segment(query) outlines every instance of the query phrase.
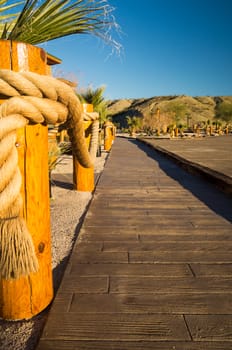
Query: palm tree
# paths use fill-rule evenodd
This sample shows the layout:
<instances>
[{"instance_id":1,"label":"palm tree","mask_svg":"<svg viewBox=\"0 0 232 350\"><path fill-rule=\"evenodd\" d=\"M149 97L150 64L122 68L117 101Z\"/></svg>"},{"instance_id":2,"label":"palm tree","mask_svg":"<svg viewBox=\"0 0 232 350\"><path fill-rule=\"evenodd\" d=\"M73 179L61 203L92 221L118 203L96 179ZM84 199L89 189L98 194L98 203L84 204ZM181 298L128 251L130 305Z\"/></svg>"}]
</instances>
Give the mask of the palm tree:
<instances>
[{"instance_id":1,"label":"palm tree","mask_svg":"<svg viewBox=\"0 0 232 350\"><path fill-rule=\"evenodd\" d=\"M94 90L90 87L78 94L77 94L79 98L82 103L88 103L93 105L93 107L94 111L99 113L99 143L97 153L98 156L102 155L101 154L101 150L102 136L103 138L102 132L102 128L103 124L107 121L107 103L104 98L103 94L105 90L105 86L102 86Z\"/></svg>"},{"instance_id":2,"label":"palm tree","mask_svg":"<svg viewBox=\"0 0 232 350\"><path fill-rule=\"evenodd\" d=\"M0 39L20 41L34 45L74 34L92 34L99 37L112 46L115 51L120 51L121 45L115 40L111 34L114 31L119 32L119 27L112 14L114 8L108 4L107 0L31 0L17 1L13 4L7 5L10 1L4 0L0 0ZM13 13L13 8L18 12Z\"/></svg>"},{"instance_id":3,"label":"palm tree","mask_svg":"<svg viewBox=\"0 0 232 350\"><path fill-rule=\"evenodd\" d=\"M126 118L127 122L130 135L130 136L134 136L135 132L139 130L141 127L142 123L142 119L140 117L132 116L134 117L127 116Z\"/></svg>"},{"instance_id":4,"label":"palm tree","mask_svg":"<svg viewBox=\"0 0 232 350\"><path fill-rule=\"evenodd\" d=\"M10 31L14 25L15 23L15 19L17 15L17 13L12 13L12 9L16 7L23 2L19 2L19 1L12 4L7 4L8 1L6 0L0 0L0 38L4 39L8 31ZM7 21L9 21L11 22L7 24Z\"/></svg>"},{"instance_id":5,"label":"palm tree","mask_svg":"<svg viewBox=\"0 0 232 350\"><path fill-rule=\"evenodd\" d=\"M105 90L105 86L102 86L94 90L92 87L89 87L85 90L79 93L78 96L81 102L84 103L88 103L93 105L94 112L95 111L99 113L99 119L101 126L107 119L107 103L104 98L103 94Z\"/></svg>"}]
</instances>

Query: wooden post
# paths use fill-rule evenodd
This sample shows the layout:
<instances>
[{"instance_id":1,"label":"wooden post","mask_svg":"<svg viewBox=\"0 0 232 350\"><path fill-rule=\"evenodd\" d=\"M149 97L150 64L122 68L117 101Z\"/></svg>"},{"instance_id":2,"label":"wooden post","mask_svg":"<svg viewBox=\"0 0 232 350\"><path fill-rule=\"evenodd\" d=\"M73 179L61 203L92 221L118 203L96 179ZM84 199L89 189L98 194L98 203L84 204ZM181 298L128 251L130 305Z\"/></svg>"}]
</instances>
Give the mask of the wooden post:
<instances>
[{"instance_id":1,"label":"wooden post","mask_svg":"<svg viewBox=\"0 0 232 350\"><path fill-rule=\"evenodd\" d=\"M94 190L94 167L88 168L83 168L78 161L74 155L73 160L73 186L74 190L82 191L91 192ZM91 131L92 121L84 121L85 138L87 146L88 147L89 147L91 136ZM83 111L86 112L93 112L93 105L91 104L83 104Z\"/></svg>"},{"instance_id":2,"label":"wooden post","mask_svg":"<svg viewBox=\"0 0 232 350\"><path fill-rule=\"evenodd\" d=\"M23 215L26 221L30 233L31 233L39 263L39 272L26 277L22 277L16 280L0 280L0 317L11 320L24 319L28 319L37 314L47 307L53 298L51 258L50 221L49 187L48 170L48 133L47 126L39 124L35 125L29 125L19 130L17 140L19 159L19 165L23 179L22 184L22 194L24 201ZM24 43L0 40L1 55L0 56L0 68L10 69L16 71L30 71L42 74L46 74L47 68L46 53L43 49Z\"/></svg>"},{"instance_id":3,"label":"wooden post","mask_svg":"<svg viewBox=\"0 0 232 350\"><path fill-rule=\"evenodd\" d=\"M112 142L115 140L116 136L116 127L114 124L112 127Z\"/></svg>"},{"instance_id":4,"label":"wooden post","mask_svg":"<svg viewBox=\"0 0 232 350\"><path fill-rule=\"evenodd\" d=\"M177 126L175 129L175 137L178 137L179 133L179 130Z\"/></svg>"},{"instance_id":5,"label":"wooden post","mask_svg":"<svg viewBox=\"0 0 232 350\"><path fill-rule=\"evenodd\" d=\"M113 137L113 124L110 122L106 122L104 126L104 150L106 151L110 151L111 147L112 147Z\"/></svg>"}]
</instances>

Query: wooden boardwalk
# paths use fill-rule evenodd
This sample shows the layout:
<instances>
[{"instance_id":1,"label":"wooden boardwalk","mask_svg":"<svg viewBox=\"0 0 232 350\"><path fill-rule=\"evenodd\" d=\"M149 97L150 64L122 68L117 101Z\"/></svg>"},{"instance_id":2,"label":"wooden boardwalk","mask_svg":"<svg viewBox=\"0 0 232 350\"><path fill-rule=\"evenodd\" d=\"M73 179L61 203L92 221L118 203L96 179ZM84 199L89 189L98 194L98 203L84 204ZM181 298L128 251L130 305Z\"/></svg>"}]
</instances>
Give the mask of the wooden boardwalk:
<instances>
[{"instance_id":1,"label":"wooden boardwalk","mask_svg":"<svg viewBox=\"0 0 232 350\"><path fill-rule=\"evenodd\" d=\"M180 350L232 350L232 200L210 184L189 174L168 159L146 146L134 140L117 138L98 184L59 290L51 309L45 328L38 345L37 350Z\"/></svg>"},{"instance_id":2,"label":"wooden boardwalk","mask_svg":"<svg viewBox=\"0 0 232 350\"><path fill-rule=\"evenodd\" d=\"M170 139L147 138L143 139L143 142L153 147L158 151L167 156L189 171L202 176L225 192L232 195L232 134L228 135L224 135L219 137L199 137L187 139L178 138Z\"/></svg>"}]
</instances>

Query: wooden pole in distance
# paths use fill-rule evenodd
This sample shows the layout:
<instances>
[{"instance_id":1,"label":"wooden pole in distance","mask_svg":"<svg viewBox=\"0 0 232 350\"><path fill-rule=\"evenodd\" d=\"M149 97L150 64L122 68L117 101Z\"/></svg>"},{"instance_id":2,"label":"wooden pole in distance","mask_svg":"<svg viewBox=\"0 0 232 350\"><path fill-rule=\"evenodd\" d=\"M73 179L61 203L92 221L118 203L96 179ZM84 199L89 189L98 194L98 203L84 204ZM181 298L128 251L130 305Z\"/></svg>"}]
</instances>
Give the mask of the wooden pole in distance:
<instances>
[{"instance_id":1,"label":"wooden pole in distance","mask_svg":"<svg viewBox=\"0 0 232 350\"><path fill-rule=\"evenodd\" d=\"M78 161L74 155L73 158L73 186L74 190L80 191L91 192L94 190L94 167L88 168L83 168ZM89 147L91 136L91 131L92 121L84 121L85 138L87 146L88 147ZM86 112L93 112L93 105L91 104L83 104L83 111Z\"/></svg>"},{"instance_id":2,"label":"wooden pole in distance","mask_svg":"<svg viewBox=\"0 0 232 350\"><path fill-rule=\"evenodd\" d=\"M104 150L106 151L110 151L111 149L114 137L113 136L113 124L110 122L106 122L104 126Z\"/></svg>"},{"instance_id":3,"label":"wooden pole in distance","mask_svg":"<svg viewBox=\"0 0 232 350\"><path fill-rule=\"evenodd\" d=\"M30 233L31 233L39 263L39 272L25 277L21 277L15 280L0 280L0 317L6 319L14 320L23 319L28 319L37 314L47 307L51 301L53 297L51 258L50 219L49 187L48 170L48 133L47 126L39 124L34 125L29 125L19 130L17 142L19 159L18 163L21 171L23 181L21 190L24 201L23 215L25 219ZM46 52L40 48L24 43L0 40L1 55L0 56L0 68L10 69L14 71L30 71L46 75L47 70Z\"/></svg>"}]
</instances>

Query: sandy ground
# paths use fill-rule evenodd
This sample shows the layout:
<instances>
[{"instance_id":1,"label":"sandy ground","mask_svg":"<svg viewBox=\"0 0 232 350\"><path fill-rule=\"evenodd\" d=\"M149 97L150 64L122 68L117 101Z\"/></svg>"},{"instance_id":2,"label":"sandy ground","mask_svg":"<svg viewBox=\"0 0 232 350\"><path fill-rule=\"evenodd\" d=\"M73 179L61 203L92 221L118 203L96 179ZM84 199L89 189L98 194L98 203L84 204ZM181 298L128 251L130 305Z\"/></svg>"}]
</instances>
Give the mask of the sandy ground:
<instances>
[{"instance_id":1,"label":"sandy ground","mask_svg":"<svg viewBox=\"0 0 232 350\"><path fill-rule=\"evenodd\" d=\"M88 204L93 195L89 192L72 191L72 156L64 155L54 171L52 175L52 196L50 208L51 212L51 226L52 248L52 263L54 286L54 290L56 291L60 283L69 254L80 229L80 226ZM43 329L49 309L49 308L38 315L31 319L26 321L10 321L0 320L0 350L34 350ZM95 177L97 178L103 169L107 154L103 151L101 157L97 157L95 163Z\"/></svg>"}]
</instances>

